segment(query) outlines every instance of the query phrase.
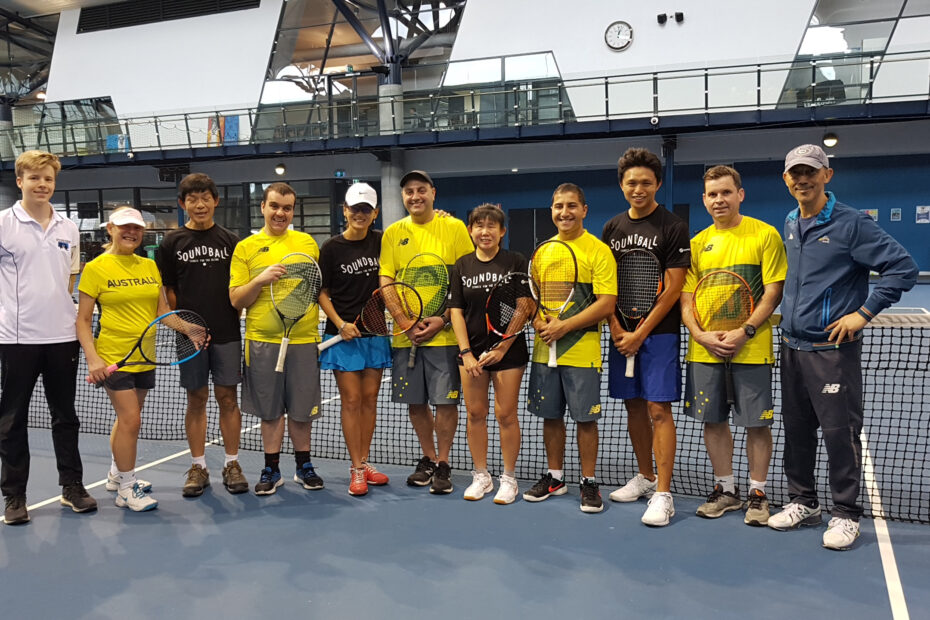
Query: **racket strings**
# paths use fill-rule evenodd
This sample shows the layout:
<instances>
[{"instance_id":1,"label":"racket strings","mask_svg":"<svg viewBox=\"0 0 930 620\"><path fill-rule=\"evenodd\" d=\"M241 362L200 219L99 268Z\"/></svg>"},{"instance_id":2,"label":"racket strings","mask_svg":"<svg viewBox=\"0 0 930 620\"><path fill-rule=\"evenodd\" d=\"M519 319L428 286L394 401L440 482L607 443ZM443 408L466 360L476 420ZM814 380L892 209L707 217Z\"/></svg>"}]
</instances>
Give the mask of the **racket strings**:
<instances>
[{"instance_id":1,"label":"racket strings","mask_svg":"<svg viewBox=\"0 0 930 620\"><path fill-rule=\"evenodd\" d=\"M403 282L415 289L423 301L423 315L428 316L434 316L440 313L445 304L448 293L449 279L448 267L438 258L424 257L424 260L412 259L405 269L402 278Z\"/></svg>"},{"instance_id":2,"label":"racket strings","mask_svg":"<svg viewBox=\"0 0 930 620\"><path fill-rule=\"evenodd\" d=\"M519 274L515 277L512 273L494 287L488 299L487 308L488 319L494 330L501 334L510 335L520 332L536 311L536 303L531 294L527 275Z\"/></svg>"},{"instance_id":3,"label":"racket strings","mask_svg":"<svg viewBox=\"0 0 930 620\"><path fill-rule=\"evenodd\" d=\"M694 293L693 305L696 318L703 329L713 331L727 331L741 327L752 313L754 306L753 294L743 280L733 274L722 272L710 274L701 280Z\"/></svg>"},{"instance_id":4,"label":"racket strings","mask_svg":"<svg viewBox=\"0 0 930 620\"><path fill-rule=\"evenodd\" d=\"M537 248L531 262L531 277L533 285L536 289L539 305L547 311L558 311L566 301L571 297L577 277L577 269L573 254L568 246L561 243L544 243Z\"/></svg>"},{"instance_id":5,"label":"racket strings","mask_svg":"<svg viewBox=\"0 0 930 620\"><path fill-rule=\"evenodd\" d=\"M624 316L634 319L640 318L646 314L652 307L658 294L662 278L661 266L652 254L647 252L635 250L621 256L618 265L618 290L617 307Z\"/></svg>"},{"instance_id":6,"label":"racket strings","mask_svg":"<svg viewBox=\"0 0 930 620\"><path fill-rule=\"evenodd\" d=\"M284 266L286 270L285 274L271 285L271 290L273 302L278 311L288 318L297 319L303 316L316 301L322 282L322 276L317 264L311 259L288 262L285 256Z\"/></svg>"},{"instance_id":7,"label":"racket strings","mask_svg":"<svg viewBox=\"0 0 930 620\"><path fill-rule=\"evenodd\" d=\"M150 329L151 335L147 334L140 349L144 358L151 362L166 362L182 360L191 357L208 345L209 331L205 321L199 314L191 311L181 310L169 314Z\"/></svg>"},{"instance_id":8,"label":"racket strings","mask_svg":"<svg viewBox=\"0 0 930 620\"><path fill-rule=\"evenodd\" d=\"M364 329L370 333L381 335L394 335L409 330L419 319L422 312L422 302L420 297L412 287L398 283L393 285L388 285L379 289L365 305L362 310L361 321Z\"/></svg>"}]
</instances>

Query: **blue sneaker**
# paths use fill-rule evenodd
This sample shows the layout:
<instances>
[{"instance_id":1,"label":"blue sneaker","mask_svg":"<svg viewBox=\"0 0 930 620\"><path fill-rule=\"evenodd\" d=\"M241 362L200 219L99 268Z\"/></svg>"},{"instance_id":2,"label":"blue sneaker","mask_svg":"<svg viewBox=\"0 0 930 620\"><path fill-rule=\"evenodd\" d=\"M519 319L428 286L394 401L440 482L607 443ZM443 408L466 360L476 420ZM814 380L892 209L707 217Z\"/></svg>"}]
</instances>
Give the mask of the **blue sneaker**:
<instances>
[{"instance_id":1,"label":"blue sneaker","mask_svg":"<svg viewBox=\"0 0 930 620\"><path fill-rule=\"evenodd\" d=\"M312 463L308 462L302 466L297 468L294 477L294 481L302 485L305 489L312 490L318 490L324 488L324 483L321 477L316 473Z\"/></svg>"},{"instance_id":2,"label":"blue sneaker","mask_svg":"<svg viewBox=\"0 0 930 620\"><path fill-rule=\"evenodd\" d=\"M273 471L270 467L266 467L261 471L260 480L256 485L255 490L256 495L270 495L275 493L277 488L283 484L283 480L280 471Z\"/></svg>"}]
</instances>

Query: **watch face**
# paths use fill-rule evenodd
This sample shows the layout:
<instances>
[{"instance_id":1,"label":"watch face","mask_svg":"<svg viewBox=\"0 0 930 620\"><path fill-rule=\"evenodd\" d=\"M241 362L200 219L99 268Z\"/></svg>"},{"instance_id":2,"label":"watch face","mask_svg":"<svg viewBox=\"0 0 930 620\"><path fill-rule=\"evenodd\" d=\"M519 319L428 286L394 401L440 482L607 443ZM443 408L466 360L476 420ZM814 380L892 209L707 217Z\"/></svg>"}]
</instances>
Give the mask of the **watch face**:
<instances>
[{"instance_id":1,"label":"watch face","mask_svg":"<svg viewBox=\"0 0 930 620\"><path fill-rule=\"evenodd\" d=\"M630 24L624 21L616 21L608 26L605 32L605 42L611 49L619 51L625 50L631 45L633 38L633 30Z\"/></svg>"}]
</instances>

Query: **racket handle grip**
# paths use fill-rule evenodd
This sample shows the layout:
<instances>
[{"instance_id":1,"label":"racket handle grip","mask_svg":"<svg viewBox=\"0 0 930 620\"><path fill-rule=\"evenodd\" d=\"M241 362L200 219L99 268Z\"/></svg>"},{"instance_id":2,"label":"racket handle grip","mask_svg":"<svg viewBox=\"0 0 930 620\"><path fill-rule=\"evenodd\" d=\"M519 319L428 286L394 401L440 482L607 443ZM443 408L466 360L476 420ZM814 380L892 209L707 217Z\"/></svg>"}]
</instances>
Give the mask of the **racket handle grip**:
<instances>
[{"instance_id":1,"label":"racket handle grip","mask_svg":"<svg viewBox=\"0 0 930 620\"><path fill-rule=\"evenodd\" d=\"M343 337L340 333L332 338L323 342L318 345L318 352L321 352L343 341Z\"/></svg>"},{"instance_id":2,"label":"racket handle grip","mask_svg":"<svg viewBox=\"0 0 930 620\"><path fill-rule=\"evenodd\" d=\"M625 375L628 379L634 377L635 361L636 354L626 357L626 366Z\"/></svg>"},{"instance_id":3,"label":"racket handle grip","mask_svg":"<svg viewBox=\"0 0 930 620\"><path fill-rule=\"evenodd\" d=\"M552 368L556 368L558 366L557 357L557 342L553 341L548 345L549 347L548 367Z\"/></svg>"},{"instance_id":4,"label":"racket handle grip","mask_svg":"<svg viewBox=\"0 0 930 620\"><path fill-rule=\"evenodd\" d=\"M275 371L280 373L284 371L284 366L289 340L286 336L281 341L277 362L275 367Z\"/></svg>"},{"instance_id":5,"label":"racket handle grip","mask_svg":"<svg viewBox=\"0 0 930 620\"><path fill-rule=\"evenodd\" d=\"M408 362L408 368L412 369L415 367L417 347L417 345L412 345L410 351Z\"/></svg>"}]
</instances>

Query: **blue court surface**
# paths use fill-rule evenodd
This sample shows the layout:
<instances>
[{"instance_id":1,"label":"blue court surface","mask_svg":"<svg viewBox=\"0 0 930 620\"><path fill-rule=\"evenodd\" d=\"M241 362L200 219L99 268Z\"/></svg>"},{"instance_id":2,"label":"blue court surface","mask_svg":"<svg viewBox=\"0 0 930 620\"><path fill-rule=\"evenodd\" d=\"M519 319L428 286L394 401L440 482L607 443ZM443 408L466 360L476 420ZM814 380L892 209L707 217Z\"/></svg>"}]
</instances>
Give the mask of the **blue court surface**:
<instances>
[{"instance_id":1,"label":"blue court surface","mask_svg":"<svg viewBox=\"0 0 930 620\"><path fill-rule=\"evenodd\" d=\"M358 499L347 495L348 469L345 461L317 461L317 468L327 484L322 491L306 491L290 480L292 456L281 458L287 482L274 496L229 495L220 483L221 448L207 448L213 484L201 498L184 499L179 491L190 460L183 442L140 442L139 475L153 482L159 509L138 515L116 507L102 484L109 462L107 437L81 435L86 484L101 506L97 513L78 515L59 505L50 433L31 429L32 471L29 492L31 524L0 527L0 589L4 618L256 618L263 617L354 618L517 618L627 617L632 618L771 618L775 617L930 618L930 526L863 519L861 537L851 552L832 552L819 546L824 527L787 532L745 526L739 512L711 521L694 516L699 498L676 497L676 516L668 527L652 530L639 522L646 503L608 504L602 514L588 515L579 511L577 489L535 505L521 500L507 506L461 500L468 476L456 471L454 493L432 497L427 490L403 484L411 468L382 467L393 481ZM252 485L262 464L260 453L242 452L241 461ZM888 540L880 543L877 531L888 529Z\"/></svg>"}]
</instances>

